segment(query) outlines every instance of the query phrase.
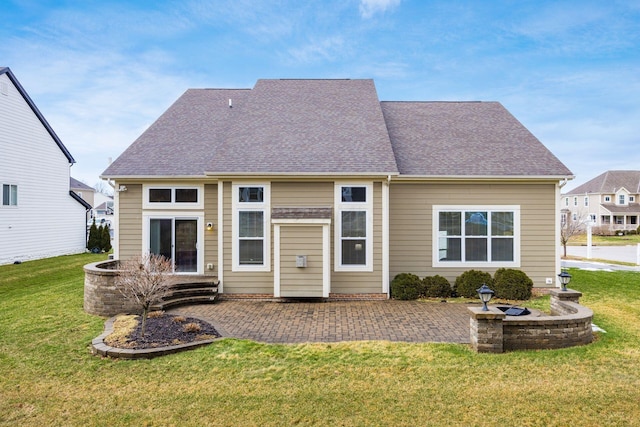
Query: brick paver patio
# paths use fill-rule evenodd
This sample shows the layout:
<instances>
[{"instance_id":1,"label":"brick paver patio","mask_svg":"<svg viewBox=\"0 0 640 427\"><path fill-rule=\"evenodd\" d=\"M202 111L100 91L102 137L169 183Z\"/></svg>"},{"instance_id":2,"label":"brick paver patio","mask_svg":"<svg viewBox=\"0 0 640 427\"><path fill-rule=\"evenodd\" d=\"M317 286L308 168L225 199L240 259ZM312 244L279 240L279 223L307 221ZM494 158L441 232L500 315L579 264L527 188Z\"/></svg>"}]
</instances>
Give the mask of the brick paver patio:
<instances>
[{"instance_id":1,"label":"brick paver patio","mask_svg":"<svg viewBox=\"0 0 640 427\"><path fill-rule=\"evenodd\" d=\"M366 340L381 340L411 342L436 342L469 343L469 333L470 315L465 304L386 300L382 301L283 302L271 301L223 300L211 305L184 306L169 311L173 313L200 318L209 322L224 336L271 343L332 342Z\"/></svg>"}]
</instances>

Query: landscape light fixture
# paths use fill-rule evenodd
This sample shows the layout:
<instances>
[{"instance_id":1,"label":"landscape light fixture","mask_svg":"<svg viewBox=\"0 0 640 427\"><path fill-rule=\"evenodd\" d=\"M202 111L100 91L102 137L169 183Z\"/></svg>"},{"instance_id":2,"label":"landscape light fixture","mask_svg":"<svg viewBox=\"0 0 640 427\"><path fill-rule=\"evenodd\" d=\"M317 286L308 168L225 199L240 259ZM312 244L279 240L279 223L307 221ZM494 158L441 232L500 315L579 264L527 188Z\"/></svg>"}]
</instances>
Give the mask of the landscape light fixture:
<instances>
[{"instance_id":1,"label":"landscape light fixture","mask_svg":"<svg viewBox=\"0 0 640 427\"><path fill-rule=\"evenodd\" d=\"M492 298L495 294L495 292L490 289L486 284L483 284L477 291L479 297L483 304L483 306L482 310L485 311L489 311L487 305L487 304Z\"/></svg>"},{"instance_id":2,"label":"landscape light fixture","mask_svg":"<svg viewBox=\"0 0 640 427\"><path fill-rule=\"evenodd\" d=\"M562 271L558 276L560 278L561 284L561 290L563 291L567 291L567 286L571 280L572 276L568 273L566 271Z\"/></svg>"}]
</instances>

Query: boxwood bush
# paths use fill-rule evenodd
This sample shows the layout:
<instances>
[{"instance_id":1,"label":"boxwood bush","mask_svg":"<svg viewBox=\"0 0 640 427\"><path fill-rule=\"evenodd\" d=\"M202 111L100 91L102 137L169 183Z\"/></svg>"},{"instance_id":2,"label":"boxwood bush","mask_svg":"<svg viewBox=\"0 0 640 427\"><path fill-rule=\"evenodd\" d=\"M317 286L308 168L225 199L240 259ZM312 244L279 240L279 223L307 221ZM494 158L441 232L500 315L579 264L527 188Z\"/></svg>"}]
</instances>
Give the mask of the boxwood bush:
<instances>
[{"instance_id":1,"label":"boxwood bush","mask_svg":"<svg viewBox=\"0 0 640 427\"><path fill-rule=\"evenodd\" d=\"M477 289L481 287L484 284L493 289L493 279L490 273L477 270L468 270L456 278L454 286L454 291L457 296L462 297L474 298L477 297Z\"/></svg>"},{"instance_id":2,"label":"boxwood bush","mask_svg":"<svg viewBox=\"0 0 640 427\"><path fill-rule=\"evenodd\" d=\"M439 275L433 276L428 276L423 279L424 296L428 297L439 298L449 298L452 294L452 288L448 280L444 277Z\"/></svg>"},{"instance_id":3,"label":"boxwood bush","mask_svg":"<svg viewBox=\"0 0 640 427\"><path fill-rule=\"evenodd\" d=\"M391 283L391 295L394 299L403 300L415 300L424 295L424 289L422 280L417 275L409 273L400 273L394 277Z\"/></svg>"},{"instance_id":4,"label":"boxwood bush","mask_svg":"<svg viewBox=\"0 0 640 427\"><path fill-rule=\"evenodd\" d=\"M514 300L527 300L531 298L533 285L533 281L522 271L514 269L501 268L495 271L493 289L496 297L499 298Z\"/></svg>"}]
</instances>

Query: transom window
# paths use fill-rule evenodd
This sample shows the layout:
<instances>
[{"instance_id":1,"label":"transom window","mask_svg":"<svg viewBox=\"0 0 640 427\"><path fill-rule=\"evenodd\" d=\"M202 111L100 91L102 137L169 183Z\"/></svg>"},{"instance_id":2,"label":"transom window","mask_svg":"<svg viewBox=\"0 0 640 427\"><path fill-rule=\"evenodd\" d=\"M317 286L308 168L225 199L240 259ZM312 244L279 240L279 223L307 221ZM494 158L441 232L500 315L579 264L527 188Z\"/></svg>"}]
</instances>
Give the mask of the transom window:
<instances>
[{"instance_id":1,"label":"transom window","mask_svg":"<svg viewBox=\"0 0 640 427\"><path fill-rule=\"evenodd\" d=\"M373 243L372 237L373 233L373 188L371 184L361 185L352 185L336 184L335 192L336 224L335 271L372 271Z\"/></svg>"},{"instance_id":2,"label":"transom window","mask_svg":"<svg viewBox=\"0 0 640 427\"><path fill-rule=\"evenodd\" d=\"M270 219L269 196L269 185L242 185L234 184L233 189L233 208L234 212L233 227L234 238L233 243L233 265L235 271L270 271L269 242Z\"/></svg>"},{"instance_id":3,"label":"transom window","mask_svg":"<svg viewBox=\"0 0 640 427\"><path fill-rule=\"evenodd\" d=\"M17 206L18 202L18 186L11 184L2 184L2 206Z\"/></svg>"},{"instance_id":4,"label":"transom window","mask_svg":"<svg viewBox=\"0 0 640 427\"><path fill-rule=\"evenodd\" d=\"M434 263L440 266L478 265L513 266L519 263L519 208L514 206L464 207L434 207L434 230L437 236L434 240Z\"/></svg>"},{"instance_id":5,"label":"transom window","mask_svg":"<svg viewBox=\"0 0 640 427\"><path fill-rule=\"evenodd\" d=\"M144 206L146 209L169 208L203 208L203 186L174 186L152 185L144 185Z\"/></svg>"}]
</instances>

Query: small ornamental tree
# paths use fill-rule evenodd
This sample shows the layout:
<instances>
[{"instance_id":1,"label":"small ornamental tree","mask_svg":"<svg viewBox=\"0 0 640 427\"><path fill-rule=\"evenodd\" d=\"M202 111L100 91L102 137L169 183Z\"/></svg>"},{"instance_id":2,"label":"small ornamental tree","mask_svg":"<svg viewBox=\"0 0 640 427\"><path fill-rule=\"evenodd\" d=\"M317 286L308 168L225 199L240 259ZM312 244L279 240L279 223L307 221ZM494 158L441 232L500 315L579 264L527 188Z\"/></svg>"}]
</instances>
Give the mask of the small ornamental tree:
<instances>
[{"instance_id":1,"label":"small ornamental tree","mask_svg":"<svg viewBox=\"0 0 640 427\"><path fill-rule=\"evenodd\" d=\"M96 248L100 249L100 244L98 232L98 228L95 222L95 217L90 228L87 246L88 249L93 252Z\"/></svg>"},{"instance_id":2,"label":"small ornamental tree","mask_svg":"<svg viewBox=\"0 0 640 427\"><path fill-rule=\"evenodd\" d=\"M112 249L111 242L110 228L108 224L104 224L106 225L102 228L101 242L100 246L101 248L104 252L108 252Z\"/></svg>"},{"instance_id":3,"label":"small ornamental tree","mask_svg":"<svg viewBox=\"0 0 640 427\"><path fill-rule=\"evenodd\" d=\"M137 256L128 260L121 261L120 266L120 273L116 276L115 285L116 289L128 300L135 304L141 311L142 323L141 330L141 334L144 338L147 317L150 307L167 295L170 290L170 285L169 276L172 272L172 264L170 260L161 255L155 254L146 254Z\"/></svg>"}]
</instances>

